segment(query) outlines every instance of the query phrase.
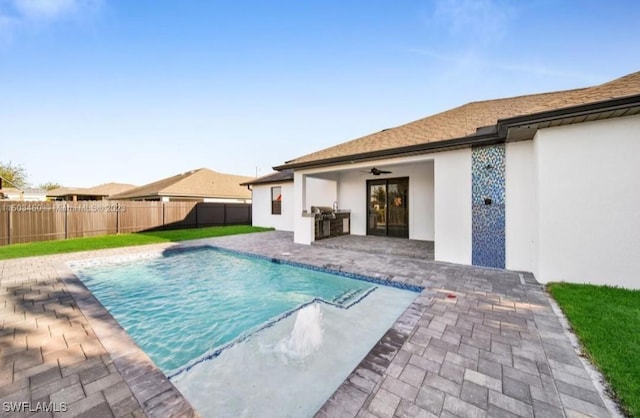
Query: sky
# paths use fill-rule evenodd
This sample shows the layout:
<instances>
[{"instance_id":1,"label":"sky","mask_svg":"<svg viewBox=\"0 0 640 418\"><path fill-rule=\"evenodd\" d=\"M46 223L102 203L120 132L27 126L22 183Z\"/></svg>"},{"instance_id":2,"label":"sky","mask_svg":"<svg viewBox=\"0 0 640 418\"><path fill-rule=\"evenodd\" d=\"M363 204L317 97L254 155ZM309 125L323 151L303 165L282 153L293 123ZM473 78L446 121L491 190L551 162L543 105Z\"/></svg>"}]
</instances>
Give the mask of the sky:
<instances>
[{"instance_id":1,"label":"sky","mask_svg":"<svg viewBox=\"0 0 640 418\"><path fill-rule=\"evenodd\" d=\"M269 174L272 167L308 153L474 101L590 86L640 70L640 1L499 0L359 1L68 0L0 0L0 162L23 165L33 186L52 181L66 186L89 187L108 182L143 184L203 166L221 172L250 176Z\"/></svg>"}]
</instances>

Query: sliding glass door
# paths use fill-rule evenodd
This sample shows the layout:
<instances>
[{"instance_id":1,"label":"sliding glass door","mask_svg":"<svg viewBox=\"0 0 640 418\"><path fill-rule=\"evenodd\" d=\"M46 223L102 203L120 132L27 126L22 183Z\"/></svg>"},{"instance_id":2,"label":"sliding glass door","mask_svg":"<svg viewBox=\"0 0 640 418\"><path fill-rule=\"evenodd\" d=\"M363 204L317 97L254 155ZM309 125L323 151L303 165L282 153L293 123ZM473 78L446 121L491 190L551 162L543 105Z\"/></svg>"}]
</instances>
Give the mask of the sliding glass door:
<instances>
[{"instance_id":1,"label":"sliding glass door","mask_svg":"<svg viewBox=\"0 0 640 418\"><path fill-rule=\"evenodd\" d=\"M409 234L408 227L408 196L409 178L398 178L396 179L389 179L371 180L367 181L367 198L368 202L367 235L376 235L408 238Z\"/></svg>"}]
</instances>

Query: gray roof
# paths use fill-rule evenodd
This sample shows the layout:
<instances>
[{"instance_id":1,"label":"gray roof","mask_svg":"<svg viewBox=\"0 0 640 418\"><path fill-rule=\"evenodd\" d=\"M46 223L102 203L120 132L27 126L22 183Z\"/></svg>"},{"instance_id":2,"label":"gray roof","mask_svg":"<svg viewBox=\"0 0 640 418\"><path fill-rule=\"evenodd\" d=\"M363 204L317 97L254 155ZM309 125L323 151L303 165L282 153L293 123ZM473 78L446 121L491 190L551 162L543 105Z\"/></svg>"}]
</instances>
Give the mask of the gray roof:
<instances>
[{"instance_id":1,"label":"gray roof","mask_svg":"<svg viewBox=\"0 0 640 418\"><path fill-rule=\"evenodd\" d=\"M284 170L278 172L272 173L268 175L258 178L252 180L241 184L242 185L252 185L274 183L289 182L293 181L294 175L293 170Z\"/></svg>"}]
</instances>

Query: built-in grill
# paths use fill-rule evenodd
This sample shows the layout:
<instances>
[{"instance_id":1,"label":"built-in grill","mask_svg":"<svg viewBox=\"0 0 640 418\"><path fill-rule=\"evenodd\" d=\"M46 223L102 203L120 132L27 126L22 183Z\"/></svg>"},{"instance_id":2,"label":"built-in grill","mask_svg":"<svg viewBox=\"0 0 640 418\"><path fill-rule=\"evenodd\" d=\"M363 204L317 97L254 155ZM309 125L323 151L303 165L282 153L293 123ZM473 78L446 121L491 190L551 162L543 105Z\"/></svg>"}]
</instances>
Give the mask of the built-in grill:
<instances>
[{"instance_id":1,"label":"built-in grill","mask_svg":"<svg viewBox=\"0 0 640 418\"><path fill-rule=\"evenodd\" d=\"M322 219L335 219L335 212L332 207L322 206L312 206L311 208L311 212L316 215L316 218L320 217Z\"/></svg>"},{"instance_id":2,"label":"built-in grill","mask_svg":"<svg viewBox=\"0 0 640 418\"><path fill-rule=\"evenodd\" d=\"M350 215L349 211L337 211L333 208L328 206L312 206L311 211L315 219L315 240L319 239L348 234L349 230Z\"/></svg>"},{"instance_id":3,"label":"built-in grill","mask_svg":"<svg viewBox=\"0 0 640 418\"><path fill-rule=\"evenodd\" d=\"M315 216L315 223L316 239L329 237L331 233L331 219L335 219L336 217L335 213L332 207L320 206L312 206L311 211Z\"/></svg>"}]
</instances>

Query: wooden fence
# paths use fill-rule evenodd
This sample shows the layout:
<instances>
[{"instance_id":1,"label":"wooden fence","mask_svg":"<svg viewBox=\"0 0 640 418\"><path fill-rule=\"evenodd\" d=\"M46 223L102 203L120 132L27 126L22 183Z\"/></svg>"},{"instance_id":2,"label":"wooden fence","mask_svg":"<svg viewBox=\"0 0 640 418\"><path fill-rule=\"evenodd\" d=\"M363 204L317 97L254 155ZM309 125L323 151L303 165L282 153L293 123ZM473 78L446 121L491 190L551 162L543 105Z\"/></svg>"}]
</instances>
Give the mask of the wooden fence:
<instances>
[{"instance_id":1,"label":"wooden fence","mask_svg":"<svg viewBox=\"0 0 640 418\"><path fill-rule=\"evenodd\" d=\"M251 224L251 204L188 202L122 201L37 202L0 201L0 245L93 236L154 230L242 224Z\"/></svg>"}]
</instances>

